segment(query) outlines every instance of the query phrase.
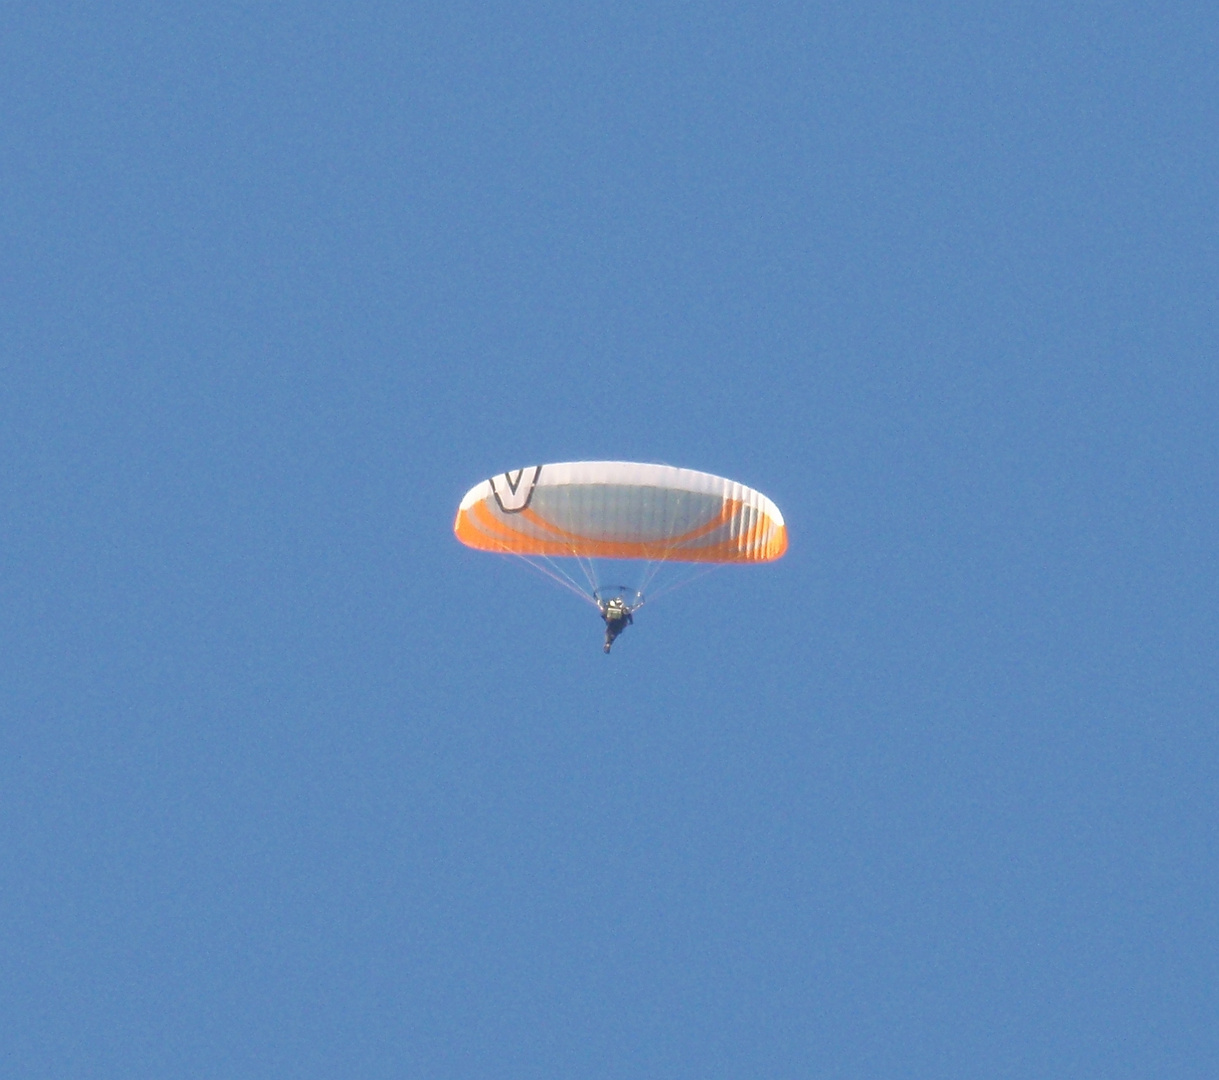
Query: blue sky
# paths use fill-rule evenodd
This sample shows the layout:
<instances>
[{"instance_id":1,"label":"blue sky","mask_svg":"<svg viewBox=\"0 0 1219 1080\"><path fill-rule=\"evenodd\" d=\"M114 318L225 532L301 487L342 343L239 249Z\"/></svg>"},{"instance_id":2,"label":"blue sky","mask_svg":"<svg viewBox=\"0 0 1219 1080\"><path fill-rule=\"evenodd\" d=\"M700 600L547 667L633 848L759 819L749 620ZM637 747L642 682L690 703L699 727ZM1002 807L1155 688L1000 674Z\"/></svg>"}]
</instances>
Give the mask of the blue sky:
<instances>
[{"instance_id":1,"label":"blue sky","mask_svg":"<svg viewBox=\"0 0 1219 1080\"><path fill-rule=\"evenodd\" d=\"M1219 20L1210 5L720 4L40 4L10 4L0 16L0 543L0 1072L19 1077L1210 1077L1219 1072L1216 607ZM449 531L458 499L478 479L522 464L590 458L662 461L730 476L770 494L788 518L792 547L776 566L723 571L647 607L607 659L595 612L519 566L461 548Z\"/></svg>"}]
</instances>

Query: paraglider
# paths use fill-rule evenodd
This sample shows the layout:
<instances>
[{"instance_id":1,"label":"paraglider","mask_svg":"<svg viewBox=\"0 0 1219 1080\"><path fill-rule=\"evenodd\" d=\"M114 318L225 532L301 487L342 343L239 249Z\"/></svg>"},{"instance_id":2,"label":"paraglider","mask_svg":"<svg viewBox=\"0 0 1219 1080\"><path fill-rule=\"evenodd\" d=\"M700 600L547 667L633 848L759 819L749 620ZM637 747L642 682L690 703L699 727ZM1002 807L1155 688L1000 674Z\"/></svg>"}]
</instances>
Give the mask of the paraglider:
<instances>
[{"instance_id":1,"label":"paraglider","mask_svg":"<svg viewBox=\"0 0 1219 1080\"><path fill-rule=\"evenodd\" d=\"M530 466L497 475L474 486L462 499L453 528L458 539L470 548L520 557L549 577L595 605L606 625L605 654L633 619L660 567L673 564L718 565L770 562L781 557L787 549L787 530L777 506L766 496L739 483L706 473L663 465L623 462L573 462ZM627 561L636 569L636 585L607 585L628 575L602 567L606 560ZM587 589L571 577L556 560L574 560L584 575Z\"/></svg>"},{"instance_id":2,"label":"paraglider","mask_svg":"<svg viewBox=\"0 0 1219 1080\"><path fill-rule=\"evenodd\" d=\"M617 596L599 606L602 618L606 625L605 640L603 651L608 654L611 650L613 642L625 629L627 625L633 624L633 608L628 607L622 597Z\"/></svg>"}]
</instances>

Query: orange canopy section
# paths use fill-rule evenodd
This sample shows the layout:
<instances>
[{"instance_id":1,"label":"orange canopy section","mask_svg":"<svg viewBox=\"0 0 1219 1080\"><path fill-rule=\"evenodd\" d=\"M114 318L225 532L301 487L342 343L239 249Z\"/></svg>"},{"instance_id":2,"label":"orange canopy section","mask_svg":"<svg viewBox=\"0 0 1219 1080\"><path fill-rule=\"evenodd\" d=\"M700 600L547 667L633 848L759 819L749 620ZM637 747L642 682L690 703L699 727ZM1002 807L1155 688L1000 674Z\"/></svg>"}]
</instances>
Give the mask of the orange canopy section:
<instances>
[{"instance_id":1,"label":"orange canopy section","mask_svg":"<svg viewBox=\"0 0 1219 1080\"><path fill-rule=\"evenodd\" d=\"M660 465L620 462L576 462L530 466L498 475L475 486L463 498L453 527L459 541L475 549L526 556L559 556L720 563L752 563L776 560L787 550L786 527L777 506L764 495L738 483L706 473Z\"/></svg>"}]
</instances>

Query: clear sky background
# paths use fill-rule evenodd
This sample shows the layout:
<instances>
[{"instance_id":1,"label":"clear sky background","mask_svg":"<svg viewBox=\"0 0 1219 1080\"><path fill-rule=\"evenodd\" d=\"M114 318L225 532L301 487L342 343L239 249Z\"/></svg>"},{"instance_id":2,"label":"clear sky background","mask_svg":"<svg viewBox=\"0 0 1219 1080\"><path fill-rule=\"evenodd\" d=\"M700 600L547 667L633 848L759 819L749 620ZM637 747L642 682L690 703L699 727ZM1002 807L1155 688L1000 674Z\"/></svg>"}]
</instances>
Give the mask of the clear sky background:
<instances>
[{"instance_id":1,"label":"clear sky background","mask_svg":"<svg viewBox=\"0 0 1219 1080\"><path fill-rule=\"evenodd\" d=\"M1219 7L1201 3L341 3L43 3L6 3L0 24L0 1074L13 1077L1196 1078L1219 1076L1219 767L1215 534L1219 389ZM450 532L457 501L479 479L524 464L590 458L654 460L720 473L765 491L786 514L792 547L778 565L720 572L647 608L607 658L596 613L518 564L461 548Z\"/></svg>"}]
</instances>

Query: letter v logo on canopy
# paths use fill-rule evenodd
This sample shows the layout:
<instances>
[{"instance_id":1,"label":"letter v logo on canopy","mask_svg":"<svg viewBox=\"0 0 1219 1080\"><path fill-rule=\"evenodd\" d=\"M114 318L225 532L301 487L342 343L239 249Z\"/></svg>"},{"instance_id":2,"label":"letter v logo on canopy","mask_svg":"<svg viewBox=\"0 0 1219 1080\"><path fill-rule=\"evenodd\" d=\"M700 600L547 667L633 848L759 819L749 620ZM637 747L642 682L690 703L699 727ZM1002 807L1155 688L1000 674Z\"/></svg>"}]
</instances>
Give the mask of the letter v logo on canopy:
<instances>
[{"instance_id":1,"label":"letter v logo on canopy","mask_svg":"<svg viewBox=\"0 0 1219 1080\"><path fill-rule=\"evenodd\" d=\"M514 473L508 472L492 478L490 482L494 496L501 510L505 513L518 513L528 508L542 465L520 468Z\"/></svg>"}]
</instances>

